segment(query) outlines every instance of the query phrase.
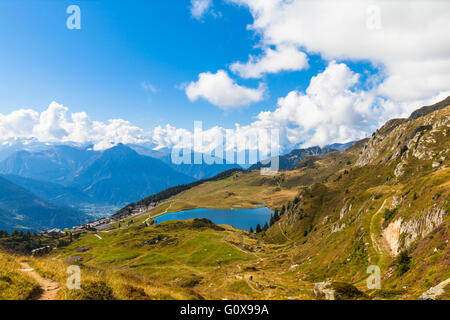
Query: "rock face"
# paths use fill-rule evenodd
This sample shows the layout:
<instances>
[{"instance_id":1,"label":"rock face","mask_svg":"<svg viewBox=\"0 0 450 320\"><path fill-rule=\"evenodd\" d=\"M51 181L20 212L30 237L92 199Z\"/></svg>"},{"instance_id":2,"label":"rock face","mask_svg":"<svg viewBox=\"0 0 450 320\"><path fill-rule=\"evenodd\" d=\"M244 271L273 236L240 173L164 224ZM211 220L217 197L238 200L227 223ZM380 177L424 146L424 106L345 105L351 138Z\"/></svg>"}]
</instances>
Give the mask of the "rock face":
<instances>
[{"instance_id":1,"label":"rock face","mask_svg":"<svg viewBox=\"0 0 450 320\"><path fill-rule=\"evenodd\" d=\"M431 208L425 215L421 215L410 220L406 221L402 223L400 229L400 233L404 239L403 247L408 248L414 241L420 237L424 237L440 225L442 224L446 216L446 212L444 208L435 207Z\"/></svg>"},{"instance_id":2,"label":"rock face","mask_svg":"<svg viewBox=\"0 0 450 320\"><path fill-rule=\"evenodd\" d=\"M445 292L445 290L446 286L450 284L450 278L449 278L444 281L438 284L438 285L431 288L425 292L420 296L420 300L434 300Z\"/></svg>"},{"instance_id":3,"label":"rock face","mask_svg":"<svg viewBox=\"0 0 450 320\"><path fill-rule=\"evenodd\" d=\"M396 256L401 250L409 247L413 242L421 237L423 238L444 222L447 215L445 209L435 206L425 214L417 216L408 220L404 220L399 218L391 222L383 231L383 237L389 247L391 255Z\"/></svg>"},{"instance_id":4,"label":"rock face","mask_svg":"<svg viewBox=\"0 0 450 320\"><path fill-rule=\"evenodd\" d=\"M407 163L405 161L401 161L396 167L394 171L394 175L397 177L399 177L403 176L405 172L404 171L404 167Z\"/></svg>"},{"instance_id":5,"label":"rock face","mask_svg":"<svg viewBox=\"0 0 450 320\"><path fill-rule=\"evenodd\" d=\"M396 220L391 222L388 226L383 232L383 236L391 252L390 253L394 256L398 254L400 245L400 239L402 219L400 218Z\"/></svg>"}]
</instances>

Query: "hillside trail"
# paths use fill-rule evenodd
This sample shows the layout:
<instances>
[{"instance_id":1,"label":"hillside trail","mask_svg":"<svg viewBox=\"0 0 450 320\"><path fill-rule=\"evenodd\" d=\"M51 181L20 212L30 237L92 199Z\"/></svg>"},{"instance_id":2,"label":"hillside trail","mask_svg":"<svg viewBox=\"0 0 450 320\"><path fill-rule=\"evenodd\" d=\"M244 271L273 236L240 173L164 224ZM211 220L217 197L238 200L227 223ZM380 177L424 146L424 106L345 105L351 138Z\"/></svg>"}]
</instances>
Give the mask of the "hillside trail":
<instances>
[{"instance_id":1,"label":"hillside trail","mask_svg":"<svg viewBox=\"0 0 450 320\"><path fill-rule=\"evenodd\" d=\"M392 255L389 248L387 243L386 242L383 238L380 239L377 235L374 230L376 227L375 225L378 218L378 215L381 213L385 206L387 199L385 199L382 204L381 206L375 214L371 217L370 226L370 234L373 248L374 248L379 257L379 261L382 262L387 259L391 257Z\"/></svg>"},{"instance_id":2,"label":"hillside trail","mask_svg":"<svg viewBox=\"0 0 450 320\"><path fill-rule=\"evenodd\" d=\"M57 300L57 294L60 288L60 283L49 279L42 278L33 268L31 268L29 264L25 262L20 263L22 269L19 269L19 271L28 273L32 278L38 282L43 292L38 296L33 299L35 300Z\"/></svg>"},{"instance_id":3,"label":"hillside trail","mask_svg":"<svg viewBox=\"0 0 450 320\"><path fill-rule=\"evenodd\" d=\"M281 227L281 223L278 223L279 228L283 236L289 241L294 241L291 239L286 235Z\"/></svg>"}]
</instances>

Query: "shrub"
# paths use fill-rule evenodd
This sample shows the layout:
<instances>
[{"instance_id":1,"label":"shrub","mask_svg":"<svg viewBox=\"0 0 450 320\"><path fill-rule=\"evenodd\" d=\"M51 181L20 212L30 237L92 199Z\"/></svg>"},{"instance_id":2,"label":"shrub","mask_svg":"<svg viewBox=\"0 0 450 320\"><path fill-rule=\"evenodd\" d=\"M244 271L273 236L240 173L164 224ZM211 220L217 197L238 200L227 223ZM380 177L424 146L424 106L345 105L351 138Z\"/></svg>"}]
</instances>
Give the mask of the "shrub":
<instances>
[{"instance_id":1,"label":"shrub","mask_svg":"<svg viewBox=\"0 0 450 320\"><path fill-rule=\"evenodd\" d=\"M115 298L113 294L113 290L103 281L92 281L82 285L78 293L77 291L77 296L82 300L114 300Z\"/></svg>"},{"instance_id":2,"label":"shrub","mask_svg":"<svg viewBox=\"0 0 450 320\"><path fill-rule=\"evenodd\" d=\"M362 298L365 296L364 293L357 289L354 285L342 282L333 282L331 286L335 291L336 297L337 299L342 300L353 299Z\"/></svg>"},{"instance_id":3,"label":"shrub","mask_svg":"<svg viewBox=\"0 0 450 320\"><path fill-rule=\"evenodd\" d=\"M150 298L145 292L142 288L138 288L128 284L126 284L123 289L126 296L132 300L149 300Z\"/></svg>"},{"instance_id":4,"label":"shrub","mask_svg":"<svg viewBox=\"0 0 450 320\"><path fill-rule=\"evenodd\" d=\"M406 250L405 250L401 252L397 258L396 262L397 268L397 274L398 276L402 276L404 274L410 269L411 259Z\"/></svg>"},{"instance_id":5,"label":"shrub","mask_svg":"<svg viewBox=\"0 0 450 320\"><path fill-rule=\"evenodd\" d=\"M393 217L398 210L397 208L391 210L389 209L385 209L384 214L383 216L385 221L387 222L391 221Z\"/></svg>"}]
</instances>

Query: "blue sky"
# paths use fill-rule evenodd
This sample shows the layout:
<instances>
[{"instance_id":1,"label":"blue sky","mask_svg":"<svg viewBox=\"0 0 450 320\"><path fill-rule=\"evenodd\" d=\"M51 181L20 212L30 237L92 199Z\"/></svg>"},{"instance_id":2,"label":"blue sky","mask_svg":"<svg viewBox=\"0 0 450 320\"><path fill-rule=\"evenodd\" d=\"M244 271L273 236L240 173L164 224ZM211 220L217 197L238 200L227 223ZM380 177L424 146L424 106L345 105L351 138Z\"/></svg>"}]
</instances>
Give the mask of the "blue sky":
<instances>
[{"instance_id":1,"label":"blue sky","mask_svg":"<svg viewBox=\"0 0 450 320\"><path fill-rule=\"evenodd\" d=\"M246 61L249 54L256 54L262 50L253 47L258 43L258 36L245 28L252 22L252 17L248 11L235 5L219 2L216 10L221 13L221 17L207 15L199 21L191 16L188 2L173 1L43 1L7 0L1 4L0 39L5 45L0 55L2 73L0 91L0 112L6 113L19 108L45 109L52 100L70 107L71 112L86 111L93 119L104 120L112 118L122 118L148 129L160 124L171 123L178 126L190 128L194 120L203 120L205 126L233 126L235 122L247 125L260 111L273 108L278 97L283 96L293 89L305 89L311 77L326 66L318 56L314 58L309 69L297 72L289 72L265 78L269 90L265 100L231 112L215 108L205 101L190 102L183 91L176 88L180 84L195 80L200 72L220 70L235 61ZM82 26L80 30L70 30L66 28L66 8L73 3L80 5ZM257 87L258 81L241 79L239 84ZM146 91L142 86L143 81L157 88L157 92Z\"/></svg>"},{"instance_id":2,"label":"blue sky","mask_svg":"<svg viewBox=\"0 0 450 320\"><path fill-rule=\"evenodd\" d=\"M442 88L431 88L429 96L399 98L401 89L394 93L386 89L373 93L374 87L378 87L396 66L393 58L381 50L380 59L369 51L361 51L357 44L348 42L343 35L350 33L341 21L331 28L333 32L344 26L337 36L320 33L317 29L305 30L299 25L299 34L305 33L304 39L294 37L278 40L272 31L274 23L263 26L255 23L262 15L267 20L276 19L280 4L268 11L254 0L206 1L210 5L200 17L194 18L191 13L191 1L120 1L2 0L0 6L0 114L6 115L15 110L27 108L43 112L53 100L68 107L71 113L86 112L91 120L102 121L118 118L126 120L145 131L168 124L178 128L192 129L194 120L202 120L205 127L218 126L231 129L235 124L252 125L263 111L269 111L276 117L277 101L294 91L304 94L312 78L324 72L333 60L348 67L345 76L359 75L359 81L341 90L354 92L353 99L362 105L352 118L361 123L342 129L343 123L336 123L334 129L327 125L328 135L310 142L327 140L338 141L364 136L372 130L378 119L383 120L390 116L403 114L411 108L380 106L380 103L415 103L442 93ZM219 70L225 70L231 79L241 86L252 89L262 85L264 89L263 98L244 107L222 108L208 101L201 93L197 99L189 99L185 91L187 85L198 80L201 73L215 74ZM270 49L276 50L286 44L307 55L308 67L299 70L268 72L259 77L250 79L230 70L232 63L249 61L249 54L259 58ZM81 8L81 30L69 30L66 26L66 8L74 3ZM359 112L364 108L385 110L379 115L368 114L368 110ZM337 50L331 45L338 39L347 50ZM316 44L307 34L316 33L321 42ZM317 127L303 129L296 136L317 130ZM372 96L370 101L361 102L359 97L364 94ZM278 125L288 125L289 119L278 120ZM302 9L294 22L302 23ZM380 48L379 40L373 40L372 48ZM292 10L299 10L299 1L294 1ZM299 98L298 103L306 106L305 98ZM339 130L348 132L333 136ZM257 10L264 13L259 16L254 15ZM295 125L302 126L301 118ZM357 34L363 40L368 36ZM361 129L365 122L368 130ZM390 7L383 10L398 10ZM343 16L351 11L342 11Z\"/></svg>"},{"instance_id":3,"label":"blue sky","mask_svg":"<svg viewBox=\"0 0 450 320\"><path fill-rule=\"evenodd\" d=\"M29 107L37 110L44 109L54 100L70 107L71 111L87 111L92 118L102 120L113 118L124 118L142 127L151 128L158 124L172 123L178 126L192 126L193 121L201 119L207 124L231 125L238 119L243 123L265 105L270 105L269 100L237 112L231 113L209 106L207 102L190 102L182 90L175 88L179 84L194 80L200 72L222 68L237 59L245 60L252 50L254 35L244 27L251 22L251 16L247 11L228 5L221 6L222 18L206 17L201 21L192 18L189 9L189 4L178 1L24 1L5 1L0 4L0 41L4 44L0 54L1 77L0 82L0 112L6 113L18 108ZM82 30L70 30L66 28L66 7L74 3L79 4L82 15ZM157 92L146 91L141 85L143 81L156 87ZM275 83L278 92L282 93L286 88ZM255 81L246 81L252 85Z\"/></svg>"}]
</instances>

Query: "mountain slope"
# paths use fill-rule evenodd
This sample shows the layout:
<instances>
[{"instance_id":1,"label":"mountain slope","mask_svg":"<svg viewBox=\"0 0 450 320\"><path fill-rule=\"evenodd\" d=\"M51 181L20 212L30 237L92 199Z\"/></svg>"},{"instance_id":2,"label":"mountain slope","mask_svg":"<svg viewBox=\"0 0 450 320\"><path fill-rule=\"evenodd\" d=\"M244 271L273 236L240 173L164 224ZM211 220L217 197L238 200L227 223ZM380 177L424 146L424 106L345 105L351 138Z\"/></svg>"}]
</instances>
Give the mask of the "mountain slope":
<instances>
[{"instance_id":1,"label":"mountain slope","mask_svg":"<svg viewBox=\"0 0 450 320\"><path fill-rule=\"evenodd\" d=\"M15 228L22 229L29 229L35 231L39 231L51 228L57 227L61 228L70 227L86 222L87 216L69 208L55 205L42 200L29 191L5 179L0 177L0 229L11 231Z\"/></svg>"},{"instance_id":2,"label":"mountain slope","mask_svg":"<svg viewBox=\"0 0 450 320\"><path fill-rule=\"evenodd\" d=\"M71 180L77 170L78 170L95 156L96 152L86 149L76 148L68 146L55 146L46 150L37 152L21 151L16 152L0 163L0 173L16 175L43 181L48 181L63 184L68 184Z\"/></svg>"},{"instance_id":3,"label":"mountain slope","mask_svg":"<svg viewBox=\"0 0 450 320\"><path fill-rule=\"evenodd\" d=\"M185 175L192 177L196 179L205 179L213 177L220 173L228 170L238 168L242 168L237 164L226 164L224 160L219 158L212 157L212 164L207 164L203 159L200 164L195 164L194 159L195 155L192 152L190 159L190 163L186 163L176 164L172 160L172 150L168 149L165 149L158 151L146 148L144 146L134 145L129 146L141 155L145 155L150 157L159 159L177 171ZM204 160L207 155L198 154L197 152L196 156L202 156Z\"/></svg>"},{"instance_id":4,"label":"mountain slope","mask_svg":"<svg viewBox=\"0 0 450 320\"><path fill-rule=\"evenodd\" d=\"M165 156L160 159L177 171L196 179L205 179L213 177L217 175L222 172L232 169L237 169L242 168L236 164L231 164L221 163L222 162L226 162L222 159L211 157L210 162L214 162L210 164L205 163L203 159L201 164L195 164L193 159L197 156L193 153L191 156L191 160L190 164L180 163L182 164L177 164L173 163L172 158L170 154ZM198 157L202 156L204 160L206 155L197 154Z\"/></svg>"},{"instance_id":5,"label":"mountain slope","mask_svg":"<svg viewBox=\"0 0 450 320\"><path fill-rule=\"evenodd\" d=\"M88 165L80 170L75 177L71 186L79 189L85 193L96 199L115 204L122 204L136 201L144 197L175 185L192 182L194 179L178 172L171 168L160 160L140 155L129 147L120 144L117 146L106 150Z\"/></svg>"},{"instance_id":6,"label":"mountain slope","mask_svg":"<svg viewBox=\"0 0 450 320\"><path fill-rule=\"evenodd\" d=\"M60 206L66 206L76 209L82 209L88 206L101 206L106 204L102 203L77 189L63 186L58 184L45 181L41 181L14 175L0 175L0 176L9 181L20 186L34 194L43 200Z\"/></svg>"},{"instance_id":7,"label":"mountain slope","mask_svg":"<svg viewBox=\"0 0 450 320\"><path fill-rule=\"evenodd\" d=\"M291 170L295 168L300 161L310 156L324 155L328 153L336 151L336 150L328 148L311 147L306 149L297 149L293 150L288 154L279 156L279 170ZM271 158L269 163L264 163L259 162L251 166L248 170L258 170L266 167L270 167L273 158Z\"/></svg>"},{"instance_id":8,"label":"mountain slope","mask_svg":"<svg viewBox=\"0 0 450 320\"><path fill-rule=\"evenodd\" d=\"M297 243L294 261L300 265L297 271L303 274L311 281L323 281L329 278L353 283L363 281L369 264L381 267L383 288L396 289L397 295L406 294L416 298L429 288L449 278L450 248L448 243L450 222L450 167L450 105L415 117L390 120L369 139L353 146L346 152L341 153L337 162L332 159L330 154L314 162L306 160L298 165L304 173L316 178L309 185L301 186L296 197L285 204L285 215L264 235L269 242L285 242L291 240ZM331 167L336 172L325 179L317 175ZM400 262L399 256L409 257ZM348 163L345 155L352 157Z\"/></svg>"},{"instance_id":9,"label":"mountain slope","mask_svg":"<svg viewBox=\"0 0 450 320\"><path fill-rule=\"evenodd\" d=\"M342 143L336 143L328 145L325 146L325 148L333 149L339 151L344 151L346 150L350 147L356 142L354 141L350 141L352 142Z\"/></svg>"}]
</instances>

